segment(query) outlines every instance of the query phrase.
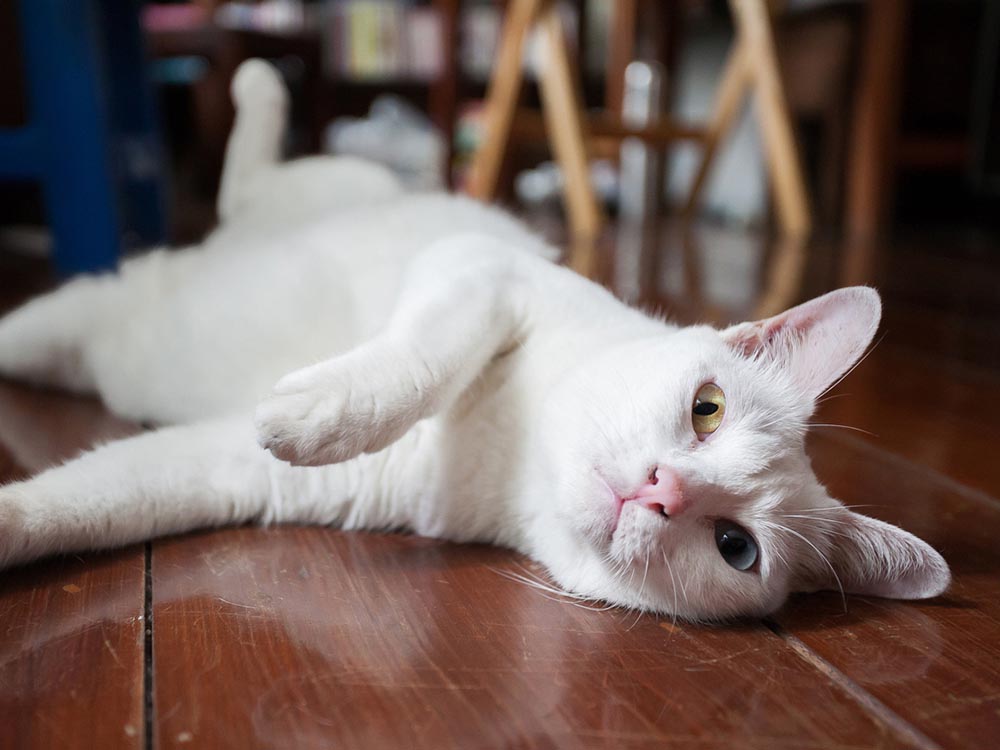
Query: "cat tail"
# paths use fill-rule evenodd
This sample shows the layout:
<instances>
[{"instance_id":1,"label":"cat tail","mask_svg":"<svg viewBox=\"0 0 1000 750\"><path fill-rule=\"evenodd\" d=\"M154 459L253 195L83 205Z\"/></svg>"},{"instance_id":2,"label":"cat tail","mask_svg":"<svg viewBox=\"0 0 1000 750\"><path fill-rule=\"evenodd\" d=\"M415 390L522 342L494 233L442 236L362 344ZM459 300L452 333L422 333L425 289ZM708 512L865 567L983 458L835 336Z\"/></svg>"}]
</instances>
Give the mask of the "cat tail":
<instances>
[{"instance_id":1,"label":"cat tail","mask_svg":"<svg viewBox=\"0 0 1000 750\"><path fill-rule=\"evenodd\" d=\"M244 198L247 186L263 171L281 162L281 146L286 129L289 105L289 95L280 73L274 66L260 59L250 59L239 65L231 85L231 94L236 112L234 124L227 144L217 205L218 216L223 223L230 220L239 210Z\"/></svg>"}]
</instances>

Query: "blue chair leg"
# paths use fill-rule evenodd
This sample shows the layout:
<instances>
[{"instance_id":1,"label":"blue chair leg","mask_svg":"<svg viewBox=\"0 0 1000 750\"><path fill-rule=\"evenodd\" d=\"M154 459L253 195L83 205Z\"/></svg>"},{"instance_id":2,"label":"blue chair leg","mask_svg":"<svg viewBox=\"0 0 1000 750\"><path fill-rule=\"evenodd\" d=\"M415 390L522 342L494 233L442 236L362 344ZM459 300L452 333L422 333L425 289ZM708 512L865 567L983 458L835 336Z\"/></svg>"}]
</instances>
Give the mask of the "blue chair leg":
<instances>
[{"instance_id":1,"label":"blue chair leg","mask_svg":"<svg viewBox=\"0 0 1000 750\"><path fill-rule=\"evenodd\" d=\"M147 246L164 242L167 236L164 186L165 162L159 130L158 109L148 67L140 21L141 1L137 0L98 0L108 87L108 103L115 137L114 146L120 182L120 198L128 247L137 244Z\"/></svg>"},{"instance_id":2,"label":"blue chair leg","mask_svg":"<svg viewBox=\"0 0 1000 750\"><path fill-rule=\"evenodd\" d=\"M20 17L30 100L30 117L44 135L45 159L40 174L48 216L55 243L54 261L62 275L115 268L121 251L121 225L109 139L110 127L97 40L97 17L93 3L79 0L21 0Z\"/></svg>"}]
</instances>

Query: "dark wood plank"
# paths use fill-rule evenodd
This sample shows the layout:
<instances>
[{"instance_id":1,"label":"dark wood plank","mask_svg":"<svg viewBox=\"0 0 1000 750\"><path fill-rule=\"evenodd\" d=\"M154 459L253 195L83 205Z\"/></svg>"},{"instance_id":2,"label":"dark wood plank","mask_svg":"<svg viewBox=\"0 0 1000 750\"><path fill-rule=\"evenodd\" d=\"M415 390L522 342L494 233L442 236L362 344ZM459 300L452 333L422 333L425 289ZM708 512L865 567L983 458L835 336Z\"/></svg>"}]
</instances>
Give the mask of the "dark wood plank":
<instances>
[{"instance_id":1,"label":"dark wood plank","mask_svg":"<svg viewBox=\"0 0 1000 750\"><path fill-rule=\"evenodd\" d=\"M4 748L140 748L143 742L143 665L144 643L143 602L144 553L141 547L119 553L49 561L39 565L4 572L0 578L0 743Z\"/></svg>"},{"instance_id":2,"label":"dark wood plank","mask_svg":"<svg viewBox=\"0 0 1000 750\"><path fill-rule=\"evenodd\" d=\"M926 602L894 602L872 598L850 598L846 613L837 594L796 598L775 620L781 628L942 747L972 747L1000 733L1000 645L996 637L1000 613L1000 550L995 533L1000 523L1000 502L943 477L926 468L874 448L868 441L850 436L832 435L813 439L814 465L833 493L848 503L870 504L863 511L913 531L940 550L952 567L956 582L943 598Z\"/></svg>"},{"instance_id":3,"label":"dark wood plank","mask_svg":"<svg viewBox=\"0 0 1000 750\"><path fill-rule=\"evenodd\" d=\"M7 748L141 748L144 734L144 550L140 547L114 553L59 559L0 573L0 746ZM108 416L95 402L0 383L0 484L17 479L75 453L98 440L114 437L136 429Z\"/></svg>"},{"instance_id":4,"label":"dark wood plank","mask_svg":"<svg viewBox=\"0 0 1000 750\"><path fill-rule=\"evenodd\" d=\"M760 624L703 629L616 610L594 611L555 600L503 575L525 572L525 561L504 549L449 544L407 536L347 533L315 528L243 529L156 543L153 556L155 735L160 747L615 747L652 748L675 742L707 747L895 747L915 744L870 717L866 710Z\"/></svg>"},{"instance_id":5,"label":"dark wood plank","mask_svg":"<svg viewBox=\"0 0 1000 750\"><path fill-rule=\"evenodd\" d=\"M990 373L967 367L944 365L880 345L822 404L813 422L843 425L870 433L858 433L877 447L890 450L918 464L932 468L966 485L1000 496L1000 461L993 460L1000 441L1000 379Z\"/></svg>"}]
</instances>

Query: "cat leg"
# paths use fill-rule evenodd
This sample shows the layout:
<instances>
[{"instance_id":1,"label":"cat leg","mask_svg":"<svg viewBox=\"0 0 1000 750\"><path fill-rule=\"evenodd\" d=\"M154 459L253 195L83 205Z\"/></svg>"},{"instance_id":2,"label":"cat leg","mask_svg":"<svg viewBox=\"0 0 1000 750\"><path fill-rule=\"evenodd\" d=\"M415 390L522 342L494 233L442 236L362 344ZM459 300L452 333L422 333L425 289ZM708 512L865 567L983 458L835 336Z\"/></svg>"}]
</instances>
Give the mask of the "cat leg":
<instances>
[{"instance_id":1,"label":"cat leg","mask_svg":"<svg viewBox=\"0 0 1000 750\"><path fill-rule=\"evenodd\" d=\"M550 264L514 250L491 238L477 235L455 237L437 243L416 258L408 271L394 311L384 331L352 351L287 375L275 387L272 395L258 406L256 421L260 443L278 457L297 465L320 465L344 461L362 453L375 453L401 437L417 422L441 410L467 388L492 359L517 344L526 298L526 265L536 271Z\"/></svg>"},{"instance_id":2,"label":"cat leg","mask_svg":"<svg viewBox=\"0 0 1000 750\"><path fill-rule=\"evenodd\" d=\"M265 170L279 164L282 140L285 132L289 99L288 93L280 74L274 67L262 60L250 59L239 66L231 84L231 95L236 111L236 118L227 143L216 210L222 222L229 222L241 209L247 186Z\"/></svg>"},{"instance_id":3,"label":"cat leg","mask_svg":"<svg viewBox=\"0 0 1000 750\"><path fill-rule=\"evenodd\" d=\"M95 277L83 277L73 280L55 291L32 300L0 319L0 376L46 386L55 387L82 393L95 391L94 376L85 359L86 342L100 328L117 280L113 274Z\"/></svg>"},{"instance_id":4,"label":"cat leg","mask_svg":"<svg viewBox=\"0 0 1000 750\"><path fill-rule=\"evenodd\" d=\"M141 320L155 314L172 288L180 286L195 269L199 254L189 250L175 251L154 250L142 256L127 260L117 273L77 277L51 292L30 301L0 319L0 376L30 383L82 393L98 392L107 403L110 399L102 380L107 373L120 374L124 364L123 355L136 348L137 330Z\"/></svg>"},{"instance_id":5,"label":"cat leg","mask_svg":"<svg viewBox=\"0 0 1000 750\"><path fill-rule=\"evenodd\" d=\"M113 547L198 527L242 521L262 515L269 488L268 457L254 443L249 423L217 422L161 430L106 444L65 464L42 472L31 479L0 487L0 567L59 552Z\"/></svg>"},{"instance_id":6,"label":"cat leg","mask_svg":"<svg viewBox=\"0 0 1000 750\"><path fill-rule=\"evenodd\" d=\"M399 528L411 525L414 511L413 493L431 483L432 453L424 448L431 439L415 431L389 450L338 465L312 468L295 467L278 460L257 445L251 419L237 418L166 428L110 443L29 479L0 487L0 569L56 553L110 548L191 530L250 522L336 525L346 528Z\"/></svg>"}]
</instances>

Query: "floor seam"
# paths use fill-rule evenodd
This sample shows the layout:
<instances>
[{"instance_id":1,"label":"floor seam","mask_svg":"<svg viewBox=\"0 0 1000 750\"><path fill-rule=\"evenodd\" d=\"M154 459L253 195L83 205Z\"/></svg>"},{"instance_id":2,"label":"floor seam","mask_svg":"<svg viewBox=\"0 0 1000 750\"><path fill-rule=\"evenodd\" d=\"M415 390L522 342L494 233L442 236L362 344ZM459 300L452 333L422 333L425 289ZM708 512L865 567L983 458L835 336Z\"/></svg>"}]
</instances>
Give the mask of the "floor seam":
<instances>
[{"instance_id":1,"label":"floor seam","mask_svg":"<svg viewBox=\"0 0 1000 750\"><path fill-rule=\"evenodd\" d=\"M941 746L873 695L842 671L811 648L807 644L771 619L764 619L763 624L777 637L786 643L798 657L827 677L857 703L877 722L883 725L900 738L921 750L941 750Z\"/></svg>"},{"instance_id":2,"label":"floor seam","mask_svg":"<svg viewBox=\"0 0 1000 750\"><path fill-rule=\"evenodd\" d=\"M145 545L144 585L144 669L143 673L144 697L144 745L147 750L153 750L153 713L154 707L153 684L153 631L152 608L152 543L148 541Z\"/></svg>"}]
</instances>

